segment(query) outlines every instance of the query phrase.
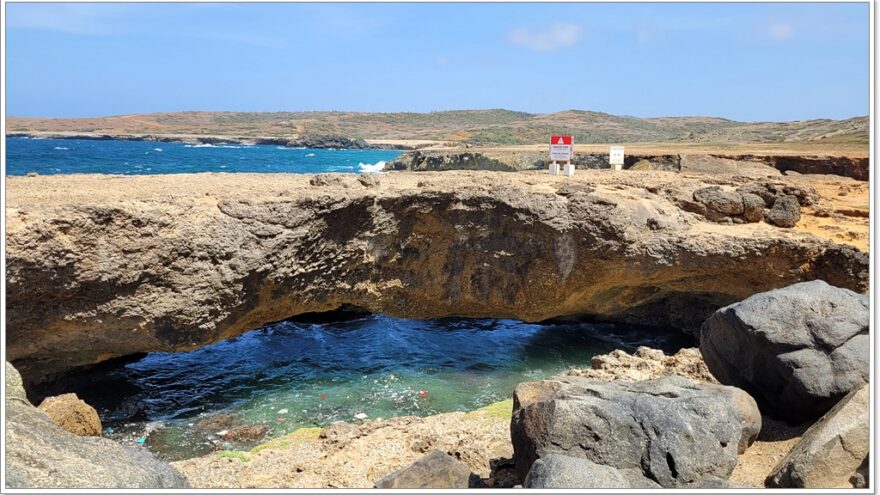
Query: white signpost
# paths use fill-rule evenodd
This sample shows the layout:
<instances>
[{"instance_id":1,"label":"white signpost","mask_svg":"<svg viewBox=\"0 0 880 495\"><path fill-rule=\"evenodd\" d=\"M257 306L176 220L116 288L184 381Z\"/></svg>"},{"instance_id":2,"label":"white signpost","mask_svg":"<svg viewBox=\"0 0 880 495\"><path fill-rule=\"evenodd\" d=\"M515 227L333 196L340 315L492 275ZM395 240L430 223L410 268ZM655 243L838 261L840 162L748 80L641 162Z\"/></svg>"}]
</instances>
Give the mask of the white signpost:
<instances>
[{"instance_id":1,"label":"white signpost","mask_svg":"<svg viewBox=\"0 0 880 495\"><path fill-rule=\"evenodd\" d=\"M573 140L572 136L555 135L551 137L550 146L550 159L551 163L549 169L550 175L558 175L560 171L559 162L565 163L564 168L564 175L568 176L572 176L574 172L574 167L571 163L573 155Z\"/></svg>"},{"instance_id":2,"label":"white signpost","mask_svg":"<svg viewBox=\"0 0 880 495\"><path fill-rule=\"evenodd\" d=\"M624 163L624 146L610 146L609 162L613 170L618 171L622 170Z\"/></svg>"}]
</instances>

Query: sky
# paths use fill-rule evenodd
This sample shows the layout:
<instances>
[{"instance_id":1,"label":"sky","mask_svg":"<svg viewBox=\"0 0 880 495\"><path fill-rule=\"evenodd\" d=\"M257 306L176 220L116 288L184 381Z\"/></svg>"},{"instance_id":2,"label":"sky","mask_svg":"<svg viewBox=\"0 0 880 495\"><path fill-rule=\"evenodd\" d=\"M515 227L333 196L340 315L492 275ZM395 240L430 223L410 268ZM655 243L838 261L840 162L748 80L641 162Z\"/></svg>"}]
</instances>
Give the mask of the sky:
<instances>
[{"instance_id":1,"label":"sky","mask_svg":"<svg viewBox=\"0 0 880 495\"><path fill-rule=\"evenodd\" d=\"M783 121L819 118L846 118L869 114L869 5L865 3L760 3L428 4L188 4L6 3L6 51L7 115L26 117L80 117L188 110L221 111L287 111L332 110L383 112L500 108L538 113L577 109L643 117L702 115L745 121Z\"/></svg>"}]
</instances>

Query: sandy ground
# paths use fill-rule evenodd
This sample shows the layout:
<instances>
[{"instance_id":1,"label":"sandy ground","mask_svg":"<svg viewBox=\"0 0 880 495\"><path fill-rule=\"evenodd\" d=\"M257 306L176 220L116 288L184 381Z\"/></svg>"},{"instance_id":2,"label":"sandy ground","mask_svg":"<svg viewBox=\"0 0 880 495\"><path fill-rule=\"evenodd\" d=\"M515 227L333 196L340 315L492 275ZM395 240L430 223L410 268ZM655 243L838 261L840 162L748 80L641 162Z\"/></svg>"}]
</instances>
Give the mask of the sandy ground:
<instances>
[{"instance_id":1,"label":"sandy ground","mask_svg":"<svg viewBox=\"0 0 880 495\"><path fill-rule=\"evenodd\" d=\"M791 426L783 422L764 416L762 416L762 429L757 440L745 453L739 456L737 464L729 479L733 483L749 487L764 488L764 481L778 464L797 444L803 434L810 425L806 424Z\"/></svg>"}]
</instances>

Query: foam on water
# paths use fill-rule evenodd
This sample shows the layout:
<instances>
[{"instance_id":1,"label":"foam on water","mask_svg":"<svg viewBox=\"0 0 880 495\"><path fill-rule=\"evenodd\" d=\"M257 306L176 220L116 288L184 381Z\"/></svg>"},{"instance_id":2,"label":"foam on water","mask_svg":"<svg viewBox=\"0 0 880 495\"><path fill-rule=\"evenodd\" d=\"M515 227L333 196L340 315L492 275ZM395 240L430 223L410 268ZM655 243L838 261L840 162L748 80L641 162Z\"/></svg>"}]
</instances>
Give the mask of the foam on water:
<instances>
[{"instance_id":1,"label":"foam on water","mask_svg":"<svg viewBox=\"0 0 880 495\"><path fill-rule=\"evenodd\" d=\"M357 421L361 414L371 418L411 415L421 416L453 411L467 411L510 397L514 387L521 381L541 379L571 367L589 367L592 356L618 348L632 350L635 345L663 346L656 332L647 333L616 325L580 324L530 324L512 320L474 319L403 320L379 315L370 315L348 320L322 323L284 322L270 325L230 340L185 353L156 353L65 389L76 393L99 410L104 425L112 428L114 438L126 444L142 438L149 449L170 460L204 454L218 447L216 431L200 429L198 420L221 413L233 416L243 424L269 425L273 437L304 427L328 425L335 421ZM233 448L250 448L251 444L234 444Z\"/></svg>"},{"instance_id":2,"label":"foam on water","mask_svg":"<svg viewBox=\"0 0 880 495\"><path fill-rule=\"evenodd\" d=\"M363 164L367 172L381 169L380 164L397 157L401 152L386 150L341 150L290 148L270 145L197 144L165 143L159 148L155 142L114 140L75 140L7 138L7 171L8 175L84 173L123 174L157 174L214 172L285 173L360 172ZM132 167L129 163L138 163L141 167Z\"/></svg>"}]
</instances>

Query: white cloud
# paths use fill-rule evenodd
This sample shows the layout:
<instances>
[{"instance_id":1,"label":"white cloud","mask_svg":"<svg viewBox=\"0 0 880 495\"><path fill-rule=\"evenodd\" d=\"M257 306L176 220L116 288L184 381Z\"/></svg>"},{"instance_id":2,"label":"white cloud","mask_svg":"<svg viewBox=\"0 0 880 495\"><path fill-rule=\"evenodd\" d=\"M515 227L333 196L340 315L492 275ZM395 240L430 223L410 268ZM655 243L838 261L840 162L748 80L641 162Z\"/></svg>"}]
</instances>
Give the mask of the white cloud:
<instances>
[{"instance_id":1,"label":"white cloud","mask_svg":"<svg viewBox=\"0 0 880 495\"><path fill-rule=\"evenodd\" d=\"M534 51L543 52L556 50L568 47L573 45L580 40L582 33L581 29L578 25L563 23L557 23L555 24L536 29L522 28L516 28L509 31L507 37L508 41L516 45L521 46Z\"/></svg>"},{"instance_id":2,"label":"white cloud","mask_svg":"<svg viewBox=\"0 0 880 495\"><path fill-rule=\"evenodd\" d=\"M767 35L774 40L781 41L789 39L794 36L795 32L794 28L791 24L783 23L776 23L771 25L767 29Z\"/></svg>"}]
</instances>

